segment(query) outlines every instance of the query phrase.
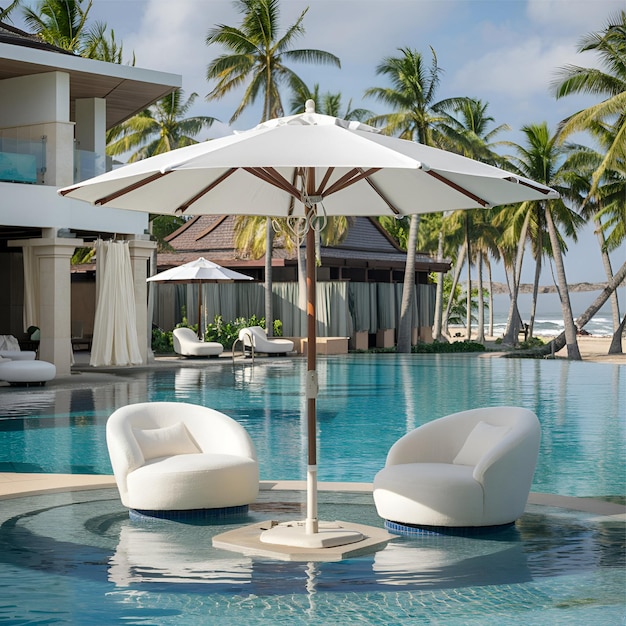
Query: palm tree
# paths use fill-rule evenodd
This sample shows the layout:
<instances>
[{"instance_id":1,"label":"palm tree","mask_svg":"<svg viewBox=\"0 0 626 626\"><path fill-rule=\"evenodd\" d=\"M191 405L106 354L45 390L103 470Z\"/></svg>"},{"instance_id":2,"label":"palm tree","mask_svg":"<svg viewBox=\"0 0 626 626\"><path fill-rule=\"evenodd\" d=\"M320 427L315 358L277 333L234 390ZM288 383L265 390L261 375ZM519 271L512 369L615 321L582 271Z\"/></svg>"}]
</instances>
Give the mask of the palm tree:
<instances>
[{"instance_id":1,"label":"palm tree","mask_svg":"<svg viewBox=\"0 0 626 626\"><path fill-rule=\"evenodd\" d=\"M511 129L505 124L490 128L495 119L487 114L488 104L473 98L465 98L459 102L443 103L440 108L448 114L448 122L440 127L446 139L442 139L443 147L473 159L500 166L504 160L493 150L498 144L492 140L502 131ZM489 253L498 256L498 250L495 241L497 234L490 219L485 219L484 211L460 211L466 233L467 269L468 275L467 298L468 318L466 328L466 339L471 339L471 298L473 291L471 285L471 264L475 261L477 266L479 287L478 292L479 296L478 307L479 311L478 334L477 341L484 342L484 302L482 296L482 267L485 260L488 265ZM472 241L477 245L476 251L472 247Z\"/></svg>"},{"instance_id":2,"label":"palm tree","mask_svg":"<svg viewBox=\"0 0 626 626\"><path fill-rule=\"evenodd\" d=\"M196 143L194 136L204 129L210 127L217 120L209 116L184 117L193 105L198 94L192 93L187 100L183 102L183 90L176 90L142 112L110 130L107 136L107 153L112 156L119 155L135 150L127 161L132 162Z\"/></svg>"},{"instance_id":3,"label":"palm tree","mask_svg":"<svg viewBox=\"0 0 626 626\"><path fill-rule=\"evenodd\" d=\"M293 42L305 33L303 21L308 9L304 10L294 24L288 27L283 35L279 37L279 0L236 0L235 5L243 17L240 27L220 25L208 32L206 45L219 44L227 48L228 53L218 56L209 64L206 75L209 82L217 81L207 96L208 101L218 99L245 85L243 98L230 119L230 123L236 121L243 111L254 104L259 96L263 97L262 121L283 115L284 111L279 88L286 84L294 93L307 88L302 80L286 63L299 62L325 64L340 67L339 58L328 52L312 49L292 49ZM268 334L272 332L272 252L273 228L269 216L266 220L265 287L265 315Z\"/></svg>"},{"instance_id":4,"label":"palm tree","mask_svg":"<svg viewBox=\"0 0 626 626\"><path fill-rule=\"evenodd\" d=\"M40 0L35 9L24 7L24 18L26 23L46 42L66 50L81 53L82 43L86 34L86 24L89 12L94 0L89 0L86 7L82 6L84 0Z\"/></svg>"},{"instance_id":5,"label":"palm tree","mask_svg":"<svg viewBox=\"0 0 626 626\"><path fill-rule=\"evenodd\" d=\"M626 155L626 11L622 10L610 18L603 32L590 34L582 38L578 50L580 52L593 51L598 53L601 65L606 71L599 68L587 68L571 65L561 68L552 84L552 89L557 99L568 95L585 93L606 98L602 101L571 116L561 123L559 131L561 141L573 133L588 130L595 124L610 122L614 129L613 141L606 149L603 159L594 173L590 194L595 192L602 176L607 169L618 169L618 163L623 161Z\"/></svg>"},{"instance_id":6,"label":"palm tree","mask_svg":"<svg viewBox=\"0 0 626 626\"><path fill-rule=\"evenodd\" d=\"M232 124L245 109L253 104L260 94L263 98L262 121L281 116L284 112L279 87L285 83L293 91L305 88L304 82L287 65L290 61L333 65L340 68L340 60L330 53L312 49L291 49L294 40L305 33L302 23L308 9L304 10L294 24L287 28L280 38L278 31L280 13L278 0L236 0L235 5L244 18L239 28L219 24L207 34L206 45L221 44L231 52L217 57L209 64L206 77L209 82L216 80L216 84L207 97L208 101L218 99L247 83L242 100L230 120Z\"/></svg>"},{"instance_id":7,"label":"palm tree","mask_svg":"<svg viewBox=\"0 0 626 626\"><path fill-rule=\"evenodd\" d=\"M9 3L6 8L0 7L0 21L4 21L9 19L10 15L20 4L20 0L14 0Z\"/></svg>"},{"instance_id":8,"label":"palm tree","mask_svg":"<svg viewBox=\"0 0 626 626\"><path fill-rule=\"evenodd\" d=\"M311 92L306 85L296 88L290 101L290 109L292 114L294 114L302 112L304 103L309 99L315 101L315 110L320 113L331 116L347 120L353 120L362 121L374 115L370 110L363 108L352 109L352 100L350 99L345 107L343 105L341 92L326 92L321 95L319 84L316 83Z\"/></svg>"},{"instance_id":9,"label":"palm tree","mask_svg":"<svg viewBox=\"0 0 626 626\"><path fill-rule=\"evenodd\" d=\"M521 129L527 140L526 146L507 144L515 147L516 155L510 158L522 175L541 182L556 189L561 195L560 199L540 201L541 215L549 235L550 246L549 250L555 266L558 290L563 314L568 357L577 360L581 358L577 342L562 253L566 248L565 242L557 230L555 222L559 222L566 234L576 240L576 229L582 225L583 219L576 213L565 205L564 198L576 199L566 183L567 166L563 164L563 157L573 146L560 146L555 135L551 135L545 122L540 124L527 125ZM519 213L525 214L524 224L528 225L535 202L526 202L519 206ZM523 248L526 238L526 230L523 227L518 250ZM504 343L514 343L515 339L508 328ZM516 297L511 300L510 319L517 306ZM521 263L521 258L516 268L518 274L516 282L519 282L519 274Z\"/></svg>"},{"instance_id":10,"label":"palm tree","mask_svg":"<svg viewBox=\"0 0 626 626\"><path fill-rule=\"evenodd\" d=\"M156 103L152 106L112 129L107 134L107 154L114 156L132 152L127 161L133 162L199 142L193 137L202 130L211 126L216 118L204 116L185 117L198 95L193 92L185 102L182 90L176 90ZM159 250L169 249L165 237L178 228L185 220L162 215L150 215L152 233L157 239Z\"/></svg>"},{"instance_id":11,"label":"palm tree","mask_svg":"<svg viewBox=\"0 0 626 626\"><path fill-rule=\"evenodd\" d=\"M580 195L585 198L580 212L588 219L593 220L607 279L610 283L613 277L612 263L609 254L623 243L626 237L626 162L621 162L621 171L605 170L595 193L590 195L593 174L604 157L604 152L598 152L586 146L579 148L568 160L568 181L571 187L580 189ZM621 336L625 322L621 318L617 290L610 295L613 317L614 338L608 353L622 353ZM607 128L602 124L597 124L593 129L593 135L600 145L612 144L612 128Z\"/></svg>"},{"instance_id":12,"label":"palm tree","mask_svg":"<svg viewBox=\"0 0 626 626\"><path fill-rule=\"evenodd\" d=\"M379 65L376 70L377 75L386 76L391 82L391 87L373 87L366 90L365 96L374 98L388 106L392 112L372 117L369 122L383 127L384 132L391 135L397 134L401 138L415 141L427 145L441 145L440 141L444 136L439 127L448 121L442 108L461 104L462 99L456 97L436 104L435 96L440 80L442 70L438 65L435 51L431 48L432 60L428 68L421 53L409 48L401 48L399 57L386 57ZM404 283L397 343L397 352L411 352L411 307L415 286L415 249L419 219L417 215L411 215Z\"/></svg>"}]
</instances>

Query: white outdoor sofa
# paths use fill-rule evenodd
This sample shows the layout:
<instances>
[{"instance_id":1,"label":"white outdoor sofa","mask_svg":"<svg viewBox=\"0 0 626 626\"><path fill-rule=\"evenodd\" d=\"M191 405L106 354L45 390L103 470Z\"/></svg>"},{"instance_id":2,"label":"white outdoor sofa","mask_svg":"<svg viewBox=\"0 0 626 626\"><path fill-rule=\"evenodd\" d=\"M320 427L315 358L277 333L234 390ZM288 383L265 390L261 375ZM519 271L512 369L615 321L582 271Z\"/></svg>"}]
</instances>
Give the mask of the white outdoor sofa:
<instances>
[{"instance_id":1,"label":"white outdoor sofa","mask_svg":"<svg viewBox=\"0 0 626 626\"><path fill-rule=\"evenodd\" d=\"M540 447L540 426L536 415L528 409L508 406L496 406L459 412L427 423L403 436L389 450L385 467L375 475L373 495L378 514L388 522L406 526L449 527L483 527L510 524L522 515L528 498Z\"/></svg>"},{"instance_id":2,"label":"white outdoor sofa","mask_svg":"<svg viewBox=\"0 0 626 626\"><path fill-rule=\"evenodd\" d=\"M193 511L201 509L224 509L245 507L257 498L259 486L259 473L255 448L245 429L229 416L204 406L179 402L149 402L127 405L118 409L109 417L106 427L106 440L112 467L122 503L130 509L150 515L165 511Z\"/></svg>"},{"instance_id":3,"label":"white outdoor sofa","mask_svg":"<svg viewBox=\"0 0 626 626\"><path fill-rule=\"evenodd\" d=\"M238 338L244 346L244 350L248 349L254 352L269 354L286 354L292 352L294 348L294 342L289 339L279 338L268 338L265 330L259 326L245 327L239 331Z\"/></svg>"},{"instance_id":4,"label":"white outdoor sofa","mask_svg":"<svg viewBox=\"0 0 626 626\"><path fill-rule=\"evenodd\" d=\"M174 350L177 354L188 357L204 357L219 356L224 350L222 344L215 342L201 341L192 329L185 327L181 327L173 330L173 342Z\"/></svg>"}]
</instances>

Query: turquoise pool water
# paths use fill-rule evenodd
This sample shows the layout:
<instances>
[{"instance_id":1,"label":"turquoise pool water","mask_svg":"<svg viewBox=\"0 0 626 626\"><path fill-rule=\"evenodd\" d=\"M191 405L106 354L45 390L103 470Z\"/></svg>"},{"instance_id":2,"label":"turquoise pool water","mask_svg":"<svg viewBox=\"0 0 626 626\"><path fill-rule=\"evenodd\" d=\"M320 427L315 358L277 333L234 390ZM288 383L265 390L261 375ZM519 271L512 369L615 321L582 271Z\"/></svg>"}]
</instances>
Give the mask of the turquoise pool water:
<instances>
[{"instance_id":1,"label":"turquoise pool water","mask_svg":"<svg viewBox=\"0 0 626 626\"><path fill-rule=\"evenodd\" d=\"M480 406L513 404L535 410L542 424L542 445L532 490L571 496L626 495L626 366L555 360L525 360L463 355L352 355L319 359L320 393L318 402L319 480L369 482L384 464L387 450L401 435L425 422L455 411ZM139 372L105 385L80 386L80 375L76 376L76 389L33 388L29 389L0 388L0 471L111 474L104 434L104 422L115 408L131 402L165 400L193 402L216 408L239 420L246 428L257 446L262 479L304 479L306 468L306 438L304 402L302 396L306 364L303 359L256 360L254 367L249 361L233 364L229 361Z\"/></svg>"},{"instance_id":2,"label":"turquoise pool water","mask_svg":"<svg viewBox=\"0 0 626 626\"><path fill-rule=\"evenodd\" d=\"M220 526L184 524L160 520L149 523L132 523L113 489L20 498L3 502L0 511L0 623L30 624L198 626L283 625L335 626L349 624L388 626L424 625L469 626L539 625L544 626L615 626L624 623L626 576L623 541L625 524L569 511L530 506L514 527L478 537L428 536L397 539L373 554L334 563L289 563L248 556L212 548L211 537L227 528ZM369 493L320 493L320 513L324 519L340 519L380 525ZM301 514L301 492L263 492L249 514L249 521L292 519Z\"/></svg>"},{"instance_id":3,"label":"turquoise pool water","mask_svg":"<svg viewBox=\"0 0 626 626\"><path fill-rule=\"evenodd\" d=\"M531 505L513 528L477 537L424 536L399 538L377 553L334 563L284 563L212 548L211 537L228 529L224 526L183 524L161 520L146 524L131 521L113 489L14 498L2 501L0 509L0 622L10 624L152 624L162 626L261 624L507 626L514 624L615 626L626 621L626 563L623 520ZM518 404L535 410L542 424L543 438L533 490L575 496L625 495L626 367L600 364L500 359L468 355L444 356L355 355L320 359L319 438L320 480L369 482L384 463L389 446L409 429L451 412L482 405ZM248 429L258 449L263 479L303 479L305 472L305 415L301 393L306 366L302 359L257 360L256 364L223 362L130 373L103 384L73 381L72 388L0 389L0 471L110 473L103 428L112 410L128 403L149 400L175 400L209 405L235 417ZM320 492L320 517L380 525L370 493ZM262 492L245 521L300 519L305 516L303 492Z\"/></svg>"}]
</instances>

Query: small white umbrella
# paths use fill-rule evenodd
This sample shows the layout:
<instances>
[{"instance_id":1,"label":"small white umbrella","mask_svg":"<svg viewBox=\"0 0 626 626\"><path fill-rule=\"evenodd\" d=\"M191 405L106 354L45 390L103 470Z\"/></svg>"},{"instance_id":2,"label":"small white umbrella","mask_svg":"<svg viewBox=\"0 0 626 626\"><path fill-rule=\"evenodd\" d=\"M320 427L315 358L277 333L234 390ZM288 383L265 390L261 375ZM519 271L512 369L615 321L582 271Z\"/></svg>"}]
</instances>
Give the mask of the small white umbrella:
<instances>
[{"instance_id":1,"label":"small white umbrella","mask_svg":"<svg viewBox=\"0 0 626 626\"><path fill-rule=\"evenodd\" d=\"M559 193L541 184L498 168L445 151L381 134L371 126L314 113L314 101L308 100L303 114L270 120L247 131L182 148L138 162L60 190L61 195L86 201L94 205L175 215L236 214L306 219L309 224L320 215L366 216L403 215L497 206L525 201L557 198ZM296 545L314 546L318 538L317 500L316 399L317 395L316 346L314 228L307 228L307 382L306 386L308 445L306 537L296 539Z\"/></svg>"},{"instance_id":2,"label":"small white umbrella","mask_svg":"<svg viewBox=\"0 0 626 626\"><path fill-rule=\"evenodd\" d=\"M171 268L147 278L147 282L172 283L187 284L194 283L198 284L198 333L199 339L203 337L201 326L202 314L202 286L207 283L230 282L241 280L252 280L252 277L221 266L202 257L195 260L176 267Z\"/></svg>"}]
</instances>

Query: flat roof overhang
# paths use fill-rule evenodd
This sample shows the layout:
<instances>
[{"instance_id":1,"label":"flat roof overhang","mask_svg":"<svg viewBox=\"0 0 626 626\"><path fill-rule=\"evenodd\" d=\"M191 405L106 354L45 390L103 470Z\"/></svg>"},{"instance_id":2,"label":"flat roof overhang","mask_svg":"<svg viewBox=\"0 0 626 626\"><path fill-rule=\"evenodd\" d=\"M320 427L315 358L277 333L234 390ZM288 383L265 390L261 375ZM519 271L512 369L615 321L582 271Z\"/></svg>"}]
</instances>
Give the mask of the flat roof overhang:
<instances>
[{"instance_id":1,"label":"flat roof overhang","mask_svg":"<svg viewBox=\"0 0 626 626\"><path fill-rule=\"evenodd\" d=\"M88 98L101 98L107 100L106 115L106 128L110 129L182 86L182 79L180 75L139 68L127 65L108 63L68 54L4 43L0 43L0 80L56 71L67 72L70 76L70 100L72 107L77 99Z\"/></svg>"}]
</instances>

